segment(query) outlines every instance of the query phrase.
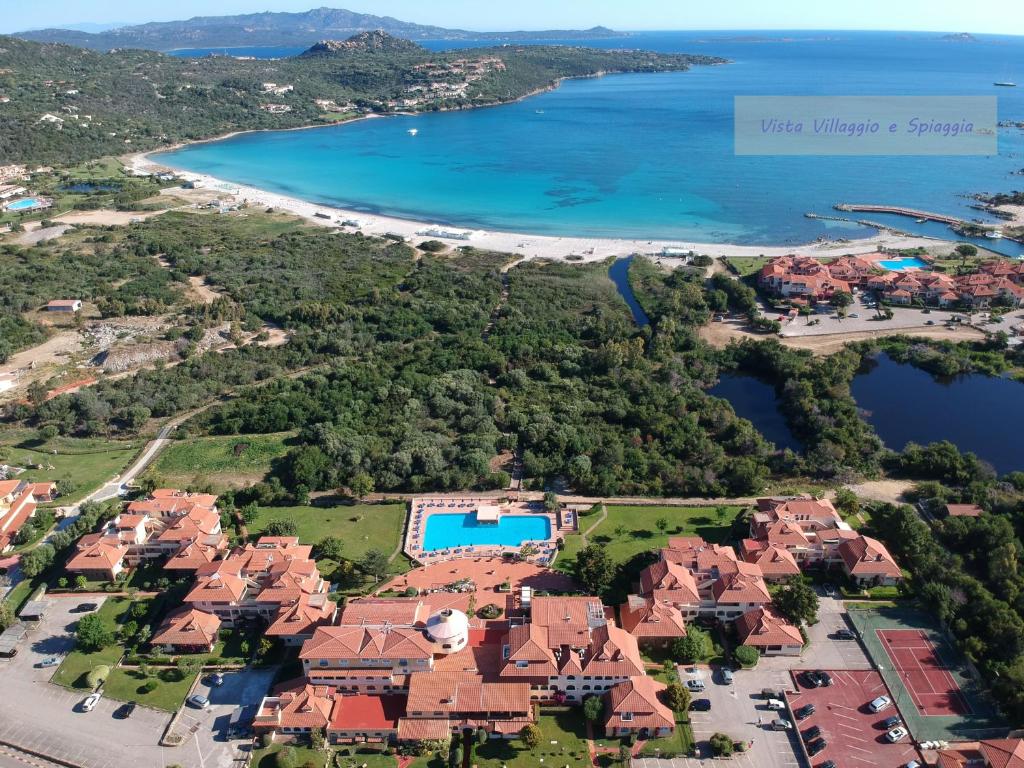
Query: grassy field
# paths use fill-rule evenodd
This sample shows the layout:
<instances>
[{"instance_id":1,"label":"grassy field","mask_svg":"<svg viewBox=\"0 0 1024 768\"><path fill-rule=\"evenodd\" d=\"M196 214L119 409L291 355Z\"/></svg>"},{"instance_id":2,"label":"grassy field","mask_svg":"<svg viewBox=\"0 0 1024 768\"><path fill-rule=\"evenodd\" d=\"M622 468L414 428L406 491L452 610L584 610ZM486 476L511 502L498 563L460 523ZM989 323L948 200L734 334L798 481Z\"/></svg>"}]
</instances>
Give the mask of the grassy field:
<instances>
[{"instance_id":1,"label":"grassy field","mask_svg":"<svg viewBox=\"0 0 1024 768\"><path fill-rule=\"evenodd\" d=\"M380 505L361 505L270 507L261 507L257 519L247 526L250 534L262 532L272 520L286 519L293 521L297 526L300 543L315 544L329 536L339 537L344 543L344 555L351 559L358 559L371 549L376 549L389 555L399 544L406 511L405 504L384 504ZM403 558L396 558L396 563Z\"/></svg>"},{"instance_id":2,"label":"grassy field","mask_svg":"<svg viewBox=\"0 0 1024 768\"><path fill-rule=\"evenodd\" d=\"M607 506L607 517L589 535L589 542L605 547L611 558L617 563L623 563L640 553L665 546L671 536L698 535L711 543L723 543L729 534L731 523L740 507L723 507L724 513L721 518L714 507L691 508L668 506L635 506ZM571 569L576 553L583 547L581 535L567 536L565 549L560 553L556 563L562 569ZM599 519L599 513L579 518L581 529L586 530ZM658 529L657 522L660 518L668 522L664 532Z\"/></svg>"},{"instance_id":3,"label":"grassy field","mask_svg":"<svg viewBox=\"0 0 1024 768\"><path fill-rule=\"evenodd\" d=\"M273 460L284 455L288 449L286 442L295 433L285 432L276 434L191 438L174 443L166 449L146 472L146 477L153 477L162 486L183 488L192 485L211 485L216 493L232 487L245 487L263 479L269 470Z\"/></svg>"},{"instance_id":4,"label":"grassy field","mask_svg":"<svg viewBox=\"0 0 1024 768\"><path fill-rule=\"evenodd\" d=\"M31 467L17 478L35 481L59 481L67 478L75 488L68 496L59 498L56 504L65 504L77 501L110 480L127 466L142 446L142 441L117 441L60 437L44 443L33 440L31 431L13 430L0 440L0 461L21 467Z\"/></svg>"},{"instance_id":5,"label":"grassy field","mask_svg":"<svg viewBox=\"0 0 1024 768\"><path fill-rule=\"evenodd\" d=\"M763 257L741 257L731 256L726 258L726 261L734 267L742 277L746 277L755 273L766 263L767 258Z\"/></svg>"},{"instance_id":6,"label":"grassy field","mask_svg":"<svg viewBox=\"0 0 1024 768\"><path fill-rule=\"evenodd\" d=\"M535 768L539 765L577 768L591 765L586 744L586 727L581 707L568 707L564 710L543 710L537 722L543 734L540 746L534 751L527 750L519 741L493 740L475 750L473 763L481 768Z\"/></svg>"},{"instance_id":7,"label":"grassy field","mask_svg":"<svg viewBox=\"0 0 1024 768\"><path fill-rule=\"evenodd\" d=\"M121 701L134 701L140 704L165 711L174 712L181 706L197 675L181 676L177 669L166 669L147 678L134 669L117 668L112 670L104 686L104 696ZM148 678L158 682L156 689L148 693L143 691L142 687Z\"/></svg>"},{"instance_id":8,"label":"grassy field","mask_svg":"<svg viewBox=\"0 0 1024 768\"><path fill-rule=\"evenodd\" d=\"M97 665L106 665L112 668L123 654L123 648L119 645L115 644L95 652L89 653L74 649L64 660L52 678L52 682L68 687L84 690L88 687L84 677ZM111 630L116 631L132 604L130 599L122 597L112 597L106 599L97 612Z\"/></svg>"},{"instance_id":9,"label":"grassy field","mask_svg":"<svg viewBox=\"0 0 1024 768\"><path fill-rule=\"evenodd\" d=\"M281 744L275 744L268 748L254 751L250 765L254 768L277 768L278 764L276 754L286 747ZM294 747L297 758L296 765L300 766L309 763L318 767L326 766L328 757L326 753L303 747ZM390 765L396 765L393 759Z\"/></svg>"}]
</instances>

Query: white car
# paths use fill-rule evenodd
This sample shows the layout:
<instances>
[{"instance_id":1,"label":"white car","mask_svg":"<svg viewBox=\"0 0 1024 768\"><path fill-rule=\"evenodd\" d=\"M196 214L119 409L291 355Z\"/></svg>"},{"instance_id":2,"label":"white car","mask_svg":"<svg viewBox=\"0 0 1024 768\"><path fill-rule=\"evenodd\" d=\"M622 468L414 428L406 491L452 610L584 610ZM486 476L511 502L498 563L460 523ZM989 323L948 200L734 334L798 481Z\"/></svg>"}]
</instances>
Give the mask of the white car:
<instances>
[{"instance_id":1,"label":"white car","mask_svg":"<svg viewBox=\"0 0 1024 768\"><path fill-rule=\"evenodd\" d=\"M874 713L878 713L883 711L892 705L892 700L887 696L880 696L870 702L869 709Z\"/></svg>"},{"instance_id":2,"label":"white car","mask_svg":"<svg viewBox=\"0 0 1024 768\"><path fill-rule=\"evenodd\" d=\"M908 732L904 727L900 726L887 732L886 737L890 743L897 743L908 736Z\"/></svg>"},{"instance_id":3,"label":"white car","mask_svg":"<svg viewBox=\"0 0 1024 768\"><path fill-rule=\"evenodd\" d=\"M785 703L779 700L775 699L769 699L767 702L767 709L774 711L781 711L785 710Z\"/></svg>"},{"instance_id":4,"label":"white car","mask_svg":"<svg viewBox=\"0 0 1024 768\"><path fill-rule=\"evenodd\" d=\"M91 712L102 698L102 692L94 692L81 702L81 710L84 712Z\"/></svg>"},{"instance_id":5,"label":"white car","mask_svg":"<svg viewBox=\"0 0 1024 768\"><path fill-rule=\"evenodd\" d=\"M690 679L686 680L686 686L688 690L696 692L700 692L704 691L706 686L702 679L696 678L698 679Z\"/></svg>"}]
</instances>

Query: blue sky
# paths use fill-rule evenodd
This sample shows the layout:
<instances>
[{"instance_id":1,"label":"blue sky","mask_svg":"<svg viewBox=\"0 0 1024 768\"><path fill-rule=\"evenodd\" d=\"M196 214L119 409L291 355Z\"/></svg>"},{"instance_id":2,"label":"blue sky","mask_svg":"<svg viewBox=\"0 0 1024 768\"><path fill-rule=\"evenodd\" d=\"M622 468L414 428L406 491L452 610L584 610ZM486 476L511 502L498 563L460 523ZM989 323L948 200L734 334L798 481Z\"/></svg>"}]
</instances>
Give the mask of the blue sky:
<instances>
[{"instance_id":1,"label":"blue sky","mask_svg":"<svg viewBox=\"0 0 1024 768\"><path fill-rule=\"evenodd\" d=\"M1019 0L973 0L967 3L950 0L864 0L855 3L830 0L784 0L775 3L762 0L727 0L718 3L701 0L518 0L509 4L482 0L217 0L177 0L171 3L150 3L137 0L49 0L37 3L0 0L0 32L83 23L136 23L187 18L196 15L224 15L268 10L302 11L319 4L443 26L485 30L580 28L601 24L623 30L666 29L878 29L985 32L1024 35L1024 4Z\"/></svg>"}]
</instances>

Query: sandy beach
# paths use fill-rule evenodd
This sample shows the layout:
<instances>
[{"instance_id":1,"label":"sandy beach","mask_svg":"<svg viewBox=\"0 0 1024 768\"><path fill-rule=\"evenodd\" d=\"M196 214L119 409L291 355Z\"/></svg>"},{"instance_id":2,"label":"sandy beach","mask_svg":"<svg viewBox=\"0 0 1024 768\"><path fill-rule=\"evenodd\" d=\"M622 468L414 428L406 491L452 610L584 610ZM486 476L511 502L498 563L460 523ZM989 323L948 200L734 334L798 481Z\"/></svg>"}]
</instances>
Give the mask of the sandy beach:
<instances>
[{"instance_id":1,"label":"sandy beach","mask_svg":"<svg viewBox=\"0 0 1024 768\"><path fill-rule=\"evenodd\" d=\"M363 212L312 203L301 199L176 168L151 157L151 153L140 153L124 157L125 167L138 172L159 172L172 171L185 180L195 183L208 200L211 193L218 193L223 200L290 212L318 225L339 228L343 221L358 221L358 227L344 227L349 231L359 231L369 235L399 234L414 243L432 239L442 240L452 246L470 245L477 248L513 253L525 258L565 259L571 256L578 261L592 261L637 253L658 255L670 263L673 257L664 253L665 249L687 251L715 256L769 257L797 252L822 257L875 252L881 248L907 248L935 246L947 241L931 238L902 235L885 231L873 237L853 240L816 241L802 245L767 246L673 240L652 240L587 237L567 237L462 228ZM472 233L468 240L430 236L420 232L433 227ZM182 190L167 190L179 196Z\"/></svg>"}]
</instances>

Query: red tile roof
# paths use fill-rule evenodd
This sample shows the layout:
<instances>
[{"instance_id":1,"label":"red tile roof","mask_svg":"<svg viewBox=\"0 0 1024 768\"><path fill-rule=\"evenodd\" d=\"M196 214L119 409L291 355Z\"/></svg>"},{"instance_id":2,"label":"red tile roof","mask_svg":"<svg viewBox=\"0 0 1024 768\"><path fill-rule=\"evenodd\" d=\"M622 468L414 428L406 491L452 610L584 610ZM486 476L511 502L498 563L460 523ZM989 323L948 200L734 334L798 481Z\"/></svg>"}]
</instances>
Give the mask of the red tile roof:
<instances>
[{"instance_id":1,"label":"red tile roof","mask_svg":"<svg viewBox=\"0 0 1024 768\"><path fill-rule=\"evenodd\" d=\"M978 517L984 512L980 506L972 504L947 504L945 508L947 515L955 517Z\"/></svg>"},{"instance_id":2,"label":"red tile roof","mask_svg":"<svg viewBox=\"0 0 1024 768\"><path fill-rule=\"evenodd\" d=\"M735 623L738 638L743 645L758 647L782 645L803 645L803 639L798 629L790 624L769 608L758 608L746 612L737 618Z\"/></svg>"},{"instance_id":3,"label":"red tile roof","mask_svg":"<svg viewBox=\"0 0 1024 768\"><path fill-rule=\"evenodd\" d=\"M317 627L312 638L303 644L300 654L301 659L359 659L363 658L384 659L428 659L433 657L433 646L420 630L405 628L383 628L348 626Z\"/></svg>"},{"instance_id":4,"label":"red tile roof","mask_svg":"<svg viewBox=\"0 0 1024 768\"><path fill-rule=\"evenodd\" d=\"M181 608L168 615L150 639L152 645L207 646L216 642L221 623L219 616L194 609Z\"/></svg>"},{"instance_id":5,"label":"red tile roof","mask_svg":"<svg viewBox=\"0 0 1024 768\"><path fill-rule=\"evenodd\" d=\"M670 710L657 697L667 687L651 678L644 676L638 676L617 684L606 693L605 727L615 729L624 727L633 729L648 728L675 728L675 720Z\"/></svg>"},{"instance_id":6,"label":"red tile roof","mask_svg":"<svg viewBox=\"0 0 1024 768\"><path fill-rule=\"evenodd\" d=\"M390 624L394 626L412 626L424 623L430 612L429 607L420 598L357 598L348 601L340 616L339 624L348 625L375 625Z\"/></svg>"},{"instance_id":7,"label":"red tile roof","mask_svg":"<svg viewBox=\"0 0 1024 768\"><path fill-rule=\"evenodd\" d=\"M620 608L621 627L635 637L642 638L670 639L685 636L686 631L685 621L677 608L660 603L652 598L630 595Z\"/></svg>"},{"instance_id":8,"label":"red tile roof","mask_svg":"<svg viewBox=\"0 0 1024 768\"><path fill-rule=\"evenodd\" d=\"M361 695L336 695L331 715L329 730L340 731L380 731L397 729L399 720L406 715L406 695L387 695L377 696Z\"/></svg>"},{"instance_id":9,"label":"red tile roof","mask_svg":"<svg viewBox=\"0 0 1024 768\"><path fill-rule=\"evenodd\" d=\"M415 718L403 717L398 724L397 738L401 741L411 741L442 740L452 736L452 724L448 719L426 718Z\"/></svg>"},{"instance_id":10,"label":"red tile roof","mask_svg":"<svg viewBox=\"0 0 1024 768\"><path fill-rule=\"evenodd\" d=\"M1024 739L1011 739L985 740L980 742L980 750L984 756L988 765L992 768L1024 768Z\"/></svg>"},{"instance_id":11,"label":"red tile roof","mask_svg":"<svg viewBox=\"0 0 1024 768\"><path fill-rule=\"evenodd\" d=\"M419 672L411 675L406 709L410 713L443 713L449 717L462 715L469 716L492 713L520 713L526 715L531 711L529 683L513 683L507 682L485 683L480 675L462 672Z\"/></svg>"},{"instance_id":12,"label":"red tile roof","mask_svg":"<svg viewBox=\"0 0 1024 768\"><path fill-rule=\"evenodd\" d=\"M838 551L847 569L852 575L861 576L880 576L897 578L902 576L902 572L894 559L882 543L870 537L862 536L843 540L838 547Z\"/></svg>"},{"instance_id":13,"label":"red tile roof","mask_svg":"<svg viewBox=\"0 0 1024 768\"><path fill-rule=\"evenodd\" d=\"M293 604L281 607L278 614L264 632L267 637L294 637L302 635L312 635L316 628L330 623L336 612L336 603L328 599L326 594L304 595Z\"/></svg>"}]
</instances>

